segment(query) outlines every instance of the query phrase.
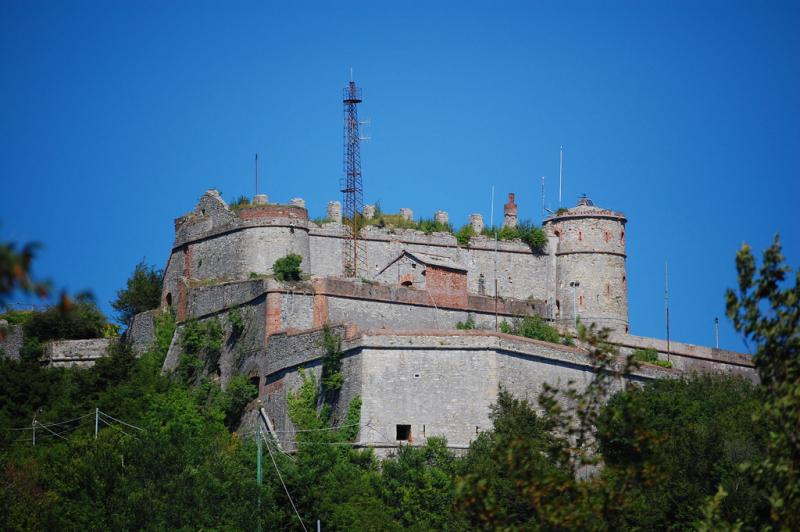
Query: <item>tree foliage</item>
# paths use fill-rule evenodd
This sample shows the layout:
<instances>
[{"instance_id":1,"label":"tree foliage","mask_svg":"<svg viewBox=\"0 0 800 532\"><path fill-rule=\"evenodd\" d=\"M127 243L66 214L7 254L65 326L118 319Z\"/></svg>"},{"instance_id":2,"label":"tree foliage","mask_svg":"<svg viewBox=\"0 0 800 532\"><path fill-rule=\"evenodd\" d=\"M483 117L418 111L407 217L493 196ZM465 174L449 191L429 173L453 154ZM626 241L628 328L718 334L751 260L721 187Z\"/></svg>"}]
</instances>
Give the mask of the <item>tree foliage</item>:
<instances>
[{"instance_id":1,"label":"tree foliage","mask_svg":"<svg viewBox=\"0 0 800 532\"><path fill-rule=\"evenodd\" d=\"M771 246L764 251L760 269L748 245L744 244L736 257L736 268L738 276L738 292L729 289L726 294L726 310L735 327L755 348L754 362L761 381L763 395L762 404L758 414L763 421L772 426L765 459L751 464L751 470L764 491L771 507L770 518L774 526L783 529L800 530L800 334L797 329L800 318L800 270L795 272L793 286L790 282L791 271L782 254L779 238L776 236Z\"/></svg>"},{"instance_id":2,"label":"tree foliage","mask_svg":"<svg viewBox=\"0 0 800 532\"><path fill-rule=\"evenodd\" d=\"M117 316L120 322L129 325L136 314L157 308L160 304L163 276L163 271L142 261L136 265L133 272L126 282L126 288L117 291L116 299L112 302L112 306L117 312Z\"/></svg>"},{"instance_id":3,"label":"tree foliage","mask_svg":"<svg viewBox=\"0 0 800 532\"><path fill-rule=\"evenodd\" d=\"M280 281L288 281L292 282L300 280L302 271L300 266L302 262L302 256L295 254L289 254L276 260L273 266L273 272L276 279Z\"/></svg>"},{"instance_id":4,"label":"tree foliage","mask_svg":"<svg viewBox=\"0 0 800 532\"><path fill-rule=\"evenodd\" d=\"M8 298L18 291L24 294L33 294L39 297L48 297L51 285L47 282L35 280L31 275L32 264L39 246L34 243L25 244L19 250L14 242L0 242L0 311L4 311L8 303Z\"/></svg>"}]
</instances>

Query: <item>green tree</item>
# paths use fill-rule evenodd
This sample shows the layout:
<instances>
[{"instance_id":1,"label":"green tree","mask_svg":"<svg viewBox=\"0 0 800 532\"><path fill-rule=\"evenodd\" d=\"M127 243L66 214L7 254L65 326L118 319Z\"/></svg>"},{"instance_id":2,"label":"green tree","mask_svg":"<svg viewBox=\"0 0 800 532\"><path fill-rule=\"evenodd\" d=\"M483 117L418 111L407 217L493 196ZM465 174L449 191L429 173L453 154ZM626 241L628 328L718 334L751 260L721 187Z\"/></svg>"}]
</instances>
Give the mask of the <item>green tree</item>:
<instances>
[{"instance_id":1,"label":"green tree","mask_svg":"<svg viewBox=\"0 0 800 532\"><path fill-rule=\"evenodd\" d=\"M728 494L717 509L721 517L734 521L764 514L764 505L753 483L741 469L742 464L763 457L769 428L751 417L760 408L758 388L740 376L705 375L681 379L667 379L648 382L642 387L632 387L613 396L597 422L597 435L604 464L603 476L613 485L617 481L626 481L627 485L621 487L629 503L619 522L622 528L656 530L671 528L688 528L702 516L702 501L713 496L721 486ZM633 471L647 473L638 476L624 474Z\"/></svg>"},{"instance_id":2,"label":"green tree","mask_svg":"<svg viewBox=\"0 0 800 532\"><path fill-rule=\"evenodd\" d=\"M468 527L464 519L453 511L453 502L455 494L455 477L459 461L447 447L447 442L442 438L431 437L427 439L426 444L420 447L408 445L401 446L394 457L384 460L381 465L381 475L376 487L380 496L392 513L393 521L405 529L420 530L464 530Z\"/></svg>"},{"instance_id":3,"label":"green tree","mask_svg":"<svg viewBox=\"0 0 800 532\"><path fill-rule=\"evenodd\" d=\"M8 298L16 291L26 294L34 294L42 298L49 296L50 286L48 282L37 281L31 277L32 264L39 245L34 243L25 244L18 251L16 243L11 242L0 242L0 311L4 311L8 303Z\"/></svg>"},{"instance_id":4,"label":"green tree","mask_svg":"<svg viewBox=\"0 0 800 532\"><path fill-rule=\"evenodd\" d=\"M505 457L513 489L503 497L505 501L521 500L518 510L511 511L489 491L485 479L475 478L471 487L461 492L460 506L471 518L474 524L483 528L604 530L618 527L630 503L626 496L626 486L636 478L647 474L647 467L616 471L616 478L611 479L598 473L602 458L598 451L595 429L604 405L616 384L636 366L632 358L620 359L616 348L608 343L608 329L597 331L593 325L588 328L581 325L579 329L580 340L588 347L588 355L592 365L593 379L584 386L571 382L560 388L545 384L539 398L539 405L543 412L541 429L549 438L517 438L508 445ZM639 445L649 445L649 439L643 438Z\"/></svg>"},{"instance_id":5,"label":"green tree","mask_svg":"<svg viewBox=\"0 0 800 532\"><path fill-rule=\"evenodd\" d=\"M778 236L764 252L760 268L756 267L756 261L748 245L744 244L736 257L736 268L738 276L738 292L729 289L726 294L726 310L737 331L741 332L747 341L754 344L756 352L753 359L761 381L763 397L759 415L771 428L765 459L752 464L751 469L768 500L771 508L770 517L772 524L779 529L800 530L800 421L800 334L797 329L800 318L800 270L795 272L793 286L790 281L791 271L782 254Z\"/></svg>"},{"instance_id":6,"label":"green tree","mask_svg":"<svg viewBox=\"0 0 800 532\"><path fill-rule=\"evenodd\" d=\"M156 308L160 305L163 276L163 271L142 261L136 265L133 272L126 282L126 288L117 291L116 299L112 302L112 306L117 312L117 316L120 322L129 325L136 314Z\"/></svg>"},{"instance_id":7,"label":"green tree","mask_svg":"<svg viewBox=\"0 0 800 532\"><path fill-rule=\"evenodd\" d=\"M100 338L105 336L109 328L108 322L103 314L97 307L91 295L87 293L78 296L74 302L64 297L60 305L53 306L42 312L32 312L24 322L23 327L25 338L21 351L21 356L27 360L37 360L41 354L44 343L51 340Z\"/></svg>"},{"instance_id":8,"label":"green tree","mask_svg":"<svg viewBox=\"0 0 800 532\"><path fill-rule=\"evenodd\" d=\"M296 254L289 254L276 260L273 266L273 272L277 280L282 281L299 281L302 273L301 269L302 257Z\"/></svg>"},{"instance_id":9,"label":"green tree","mask_svg":"<svg viewBox=\"0 0 800 532\"><path fill-rule=\"evenodd\" d=\"M557 466L554 460L547 454L552 442L545 423L527 400L515 398L505 390L500 390L496 403L491 407L490 418L493 423L493 429L482 433L473 441L467 454L459 466L460 477L457 483L457 493L456 504L461 514L474 526L488 529L535 524L535 501L525 496L518 488L518 474L509 464L510 453L527 452L537 463L537 467L553 475Z\"/></svg>"}]
</instances>

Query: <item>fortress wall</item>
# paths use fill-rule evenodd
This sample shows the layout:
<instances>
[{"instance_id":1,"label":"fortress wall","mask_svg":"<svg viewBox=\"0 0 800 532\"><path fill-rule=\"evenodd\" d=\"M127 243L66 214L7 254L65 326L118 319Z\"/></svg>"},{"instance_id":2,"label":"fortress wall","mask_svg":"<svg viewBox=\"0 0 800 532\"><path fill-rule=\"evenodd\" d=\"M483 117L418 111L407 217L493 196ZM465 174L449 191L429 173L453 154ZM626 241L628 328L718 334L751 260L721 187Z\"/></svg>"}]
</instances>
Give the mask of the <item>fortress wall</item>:
<instances>
[{"instance_id":1,"label":"fortress wall","mask_svg":"<svg viewBox=\"0 0 800 532\"><path fill-rule=\"evenodd\" d=\"M464 449L482 431L491 429L492 425L488 417L490 405L496 400L498 385L496 369L497 358L492 351L451 348L447 349L416 349L409 351L399 348L368 347L361 350L362 368L362 419L372 427L361 431L360 443L396 446L396 424L411 424L411 442L422 444L431 436L446 437L450 446Z\"/></svg>"},{"instance_id":2,"label":"fortress wall","mask_svg":"<svg viewBox=\"0 0 800 532\"><path fill-rule=\"evenodd\" d=\"M292 329L309 329L315 326L314 319L314 310L315 298L313 294L303 293L296 293L290 292L281 294L281 327L283 330Z\"/></svg>"},{"instance_id":3,"label":"fortress wall","mask_svg":"<svg viewBox=\"0 0 800 532\"><path fill-rule=\"evenodd\" d=\"M652 348L658 351L660 360L668 360L672 362L675 369L687 374L696 373L724 373L742 376L756 383L758 379L751 356L732 351L671 341L668 351L666 340L629 335L616 334L611 336L610 340L620 348L620 353L624 355L631 354L634 350Z\"/></svg>"},{"instance_id":4,"label":"fortress wall","mask_svg":"<svg viewBox=\"0 0 800 532\"><path fill-rule=\"evenodd\" d=\"M165 270L162 291L162 305L169 306L168 300L170 298L173 308L176 308L178 301L179 294L181 289L184 260L184 249L174 249L170 255Z\"/></svg>"},{"instance_id":5,"label":"fortress wall","mask_svg":"<svg viewBox=\"0 0 800 532\"><path fill-rule=\"evenodd\" d=\"M266 311L266 300L262 297L236 308L244 324L244 329L237 336L234 332L230 315L233 308L221 313L217 316L222 326L224 333L221 354L219 362L220 370L220 382L222 386L226 386L231 377L241 374L248 376L259 376L259 380L263 381L257 360L264 356L265 321L263 317Z\"/></svg>"},{"instance_id":6,"label":"fortress wall","mask_svg":"<svg viewBox=\"0 0 800 532\"><path fill-rule=\"evenodd\" d=\"M243 232L233 232L222 234L215 237L197 241L188 245L192 250L191 270L190 279L229 279L246 278L245 258L244 254L247 247Z\"/></svg>"},{"instance_id":7,"label":"fortress wall","mask_svg":"<svg viewBox=\"0 0 800 532\"><path fill-rule=\"evenodd\" d=\"M329 319L333 322L341 322L354 323L361 327L378 329L385 328L398 329L455 328L457 322L467 320L468 315L467 311L438 309L432 306L422 307L407 305L401 305L377 301L367 301L332 297L328 297ZM480 321L480 325L485 325L488 320L485 316L476 317L476 321ZM492 329L495 316L491 315Z\"/></svg>"},{"instance_id":8,"label":"fortress wall","mask_svg":"<svg viewBox=\"0 0 800 532\"><path fill-rule=\"evenodd\" d=\"M45 347L42 359L49 367L88 367L93 365L97 359L107 356L107 350L111 343L117 340L105 338L99 338L97 339L61 340L48 342Z\"/></svg>"},{"instance_id":9,"label":"fortress wall","mask_svg":"<svg viewBox=\"0 0 800 532\"><path fill-rule=\"evenodd\" d=\"M242 305L258 298L262 298L268 283L264 280L256 279L247 281L239 281L208 286L196 286L191 289L189 294L188 317L200 317L210 315L226 308Z\"/></svg>"},{"instance_id":10,"label":"fortress wall","mask_svg":"<svg viewBox=\"0 0 800 532\"><path fill-rule=\"evenodd\" d=\"M263 357L266 334L266 299L262 293L254 299L231 304L223 310L216 309L212 314L206 314L198 319L202 323L214 318L218 320L223 330L222 346L219 361L219 376L220 382L224 387L231 377L238 374L249 374L255 367L255 373L259 374L258 360ZM182 352L181 341L185 323L179 323L162 367L163 371L172 371L178 366L179 357ZM233 329L229 312L236 308L241 315L244 325L244 330L238 335L233 334ZM211 297L215 295L226 297L224 290L206 291L206 296Z\"/></svg>"},{"instance_id":11,"label":"fortress wall","mask_svg":"<svg viewBox=\"0 0 800 532\"><path fill-rule=\"evenodd\" d=\"M533 298L543 300L547 300L548 272L548 255L534 255L526 244L519 243L501 243L507 245L499 247L496 255L498 291L501 297L511 297L519 299ZM458 250L465 256L468 269L468 290L472 293L478 293L478 280L481 272L484 276L487 295L494 295L494 283L495 261L494 242L489 239L481 239L480 247L472 247L466 250Z\"/></svg>"},{"instance_id":12,"label":"fortress wall","mask_svg":"<svg viewBox=\"0 0 800 532\"><path fill-rule=\"evenodd\" d=\"M312 226L309 232L310 250L310 271L311 275L322 277L339 276L343 274L342 242L341 235L341 226L337 224L326 224L320 228Z\"/></svg>"},{"instance_id":13,"label":"fortress wall","mask_svg":"<svg viewBox=\"0 0 800 532\"><path fill-rule=\"evenodd\" d=\"M568 327L573 327L575 314L585 323L593 322L622 332L627 332L627 290L625 276L625 260L623 256L607 254L587 254L578 253L558 256L558 272L557 299L560 312L557 322ZM573 281L577 281L581 284L575 290L575 308L573 308L573 288L568 284Z\"/></svg>"},{"instance_id":14,"label":"fortress wall","mask_svg":"<svg viewBox=\"0 0 800 532\"><path fill-rule=\"evenodd\" d=\"M240 253L242 270L239 274L238 278L246 278L252 272L260 274L271 273L275 261L289 254L296 254L302 257L301 269L305 273L310 273L310 252L307 228L298 227L275 226L277 227L253 227L242 231L242 249Z\"/></svg>"},{"instance_id":15,"label":"fortress wall","mask_svg":"<svg viewBox=\"0 0 800 532\"><path fill-rule=\"evenodd\" d=\"M22 346L24 338L24 333L22 325L10 325L4 320L0 320L0 327L5 328L5 338L0 339L0 357L4 356L13 359L20 359L20 350Z\"/></svg>"},{"instance_id":16,"label":"fortress wall","mask_svg":"<svg viewBox=\"0 0 800 532\"><path fill-rule=\"evenodd\" d=\"M160 309L153 309L135 315L125 333L125 337L126 341L130 342L134 352L140 355L148 350L153 346L155 339L155 318Z\"/></svg>"},{"instance_id":17,"label":"fortress wall","mask_svg":"<svg viewBox=\"0 0 800 532\"><path fill-rule=\"evenodd\" d=\"M625 228L620 218L608 218L597 215L589 217L571 216L567 214L553 218L548 224L555 235L561 233L558 250L559 254L577 251L583 252L590 251L625 254L625 240L624 236Z\"/></svg>"},{"instance_id":18,"label":"fortress wall","mask_svg":"<svg viewBox=\"0 0 800 532\"><path fill-rule=\"evenodd\" d=\"M469 248L459 248L453 235L446 233L435 233L428 235L412 230L392 230L367 227L364 232L366 242L369 279L404 250L449 258L468 268L467 284L469 293L479 293L479 275L484 274L486 295L494 295L495 244L492 239L485 237L474 237ZM503 297L547 299L548 283L553 274L550 270L548 255L534 255L526 244L519 242L497 242L498 293ZM343 275L342 258L342 230L340 225L327 224L321 228L312 226L310 233L311 274L318 276L339 276Z\"/></svg>"},{"instance_id":19,"label":"fortress wall","mask_svg":"<svg viewBox=\"0 0 800 532\"><path fill-rule=\"evenodd\" d=\"M307 375L313 375L318 384L321 378L322 366L321 359L325 354L323 343L324 334L321 328L316 329L297 334L281 333L270 337L267 355L259 359L260 371L266 378L260 397L263 405L273 422L285 449L294 449L292 443L295 437L294 428L288 414L287 402L288 394L298 389L302 383L301 367ZM347 412L348 406L354 397L361 394L361 358L347 352L348 346L345 340L343 347L345 355L342 359L342 370L344 377L344 386L340 391L338 401L334 408L335 423L340 424ZM331 331L344 339L346 329L342 326L334 326Z\"/></svg>"},{"instance_id":20,"label":"fortress wall","mask_svg":"<svg viewBox=\"0 0 800 532\"><path fill-rule=\"evenodd\" d=\"M366 331L343 343L344 386L336 410L340 419L353 396L362 395L362 428L358 441L362 445L383 448L397 447L396 426L403 423L411 426L411 444L423 444L430 436L445 436L452 448L466 448L480 431L490 429L489 408L496 400L499 389L505 388L535 404L545 382L555 385L571 380L586 384L592 378L587 356L579 349L493 333L419 330L415 331ZM261 362L269 380L262 400L279 431L289 431L285 437L291 440L293 430L286 411L286 397L302 383L298 368L302 367L319 378L321 368L319 359L324 353L321 347L322 331L316 330L294 335L281 334L271 337L268 356ZM678 372L647 366L628 377L637 381L676 376Z\"/></svg>"}]
</instances>

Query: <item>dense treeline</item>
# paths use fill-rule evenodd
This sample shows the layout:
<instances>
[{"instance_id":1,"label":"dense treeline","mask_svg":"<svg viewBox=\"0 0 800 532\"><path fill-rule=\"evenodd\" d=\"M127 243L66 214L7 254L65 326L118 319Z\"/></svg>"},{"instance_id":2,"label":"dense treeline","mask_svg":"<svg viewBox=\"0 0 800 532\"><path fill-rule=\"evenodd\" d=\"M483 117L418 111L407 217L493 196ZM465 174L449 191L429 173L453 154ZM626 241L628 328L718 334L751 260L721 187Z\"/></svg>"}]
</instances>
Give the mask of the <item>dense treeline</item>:
<instances>
[{"instance_id":1,"label":"dense treeline","mask_svg":"<svg viewBox=\"0 0 800 532\"><path fill-rule=\"evenodd\" d=\"M632 356L623 363L602 330L582 329L579 340L588 347L596 372L588 388L546 387L535 405L501 391L491 411L493 430L480 434L464 456L455 456L441 439L431 438L424 447L401 447L395 457L379 462L371 451L351 447L360 430L368 430L360 419L360 399L354 399L342 419L335 419L330 405L338 398L340 344L329 336L320 383L309 373L288 402L289 413L298 430L297 451L288 455L270 439L263 440L263 485L257 484L257 434L251 429L234 432L254 391L244 380L222 390L197 355L215 348L216 333L208 328L193 327L183 340L185 369L164 375L160 370L176 323L168 312L158 316L154 349L137 358L123 342L92 369L48 369L29 359L0 361L0 528L11 530L182 529L300 529L321 520L324 530L447 530L486 529L529 530L796 529L798 524L798 403L800 384L798 341L798 285L782 289L787 273L776 241L756 277L755 262L746 248L738 255L739 292L728 294L728 314L757 348L756 365L763 384L756 386L736 376L708 376L653 382L611 394L613 382L637 363Z\"/></svg>"},{"instance_id":2,"label":"dense treeline","mask_svg":"<svg viewBox=\"0 0 800 532\"><path fill-rule=\"evenodd\" d=\"M570 484L572 472L558 460L566 444L552 433L551 419L537 414L533 405L502 392L492 411L494 430L480 435L464 458L456 457L441 439L433 439L423 448L403 447L395 458L379 463L371 452L352 449L349 445L359 430L358 403L347 419L333 420L328 408L318 408L320 388L311 375L290 401L290 413L301 432L297 453L288 457L272 444L263 450L265 481L261 490L256 483L256 450L253 434L236 435L226 425L226 393L207 380L191 383L159 372L166 345L137 359L123 344L93 369L46 369L29 362L0 361L0 425L3 480L0 486L0 527L6 529L255 528L260 490L262 525L268 528L299 528L299 523L272 463L273 458L301 515L308 523L320 518L327 529L462 529L474 527L557 525L556 515L542 515L538 497L526 491L533 476ZM750 419L757 406L757 389L739 378L705 377L696 379L654 383L615 396L602 413L599 432L600 447L607 462L591 488L593 497L620 495L628 500L612 521L597 521L595 528L668 528L674 525L689 526L701 518L704 501L722 485L728 493L721 515L735 521L766 511L752 485L737 468L740 462L764 457L765 430ZM31 430L13 431L8 428L28 428L36 411L41 424L92 414L75 422L50 428L65 440L40 427L36 447L31 445ZM596 519L592 506L574 493L563 509L583 512L582 524ZM94 440L95 407L142 430L111 422L112 428L104 424ZM616 476L630 468L638 469L649 478L627 486L616 485ZM662 444L642 453L634 448L643 431ZM529 459L515 464L521 453Z\"/></svg>"}]
</instances>

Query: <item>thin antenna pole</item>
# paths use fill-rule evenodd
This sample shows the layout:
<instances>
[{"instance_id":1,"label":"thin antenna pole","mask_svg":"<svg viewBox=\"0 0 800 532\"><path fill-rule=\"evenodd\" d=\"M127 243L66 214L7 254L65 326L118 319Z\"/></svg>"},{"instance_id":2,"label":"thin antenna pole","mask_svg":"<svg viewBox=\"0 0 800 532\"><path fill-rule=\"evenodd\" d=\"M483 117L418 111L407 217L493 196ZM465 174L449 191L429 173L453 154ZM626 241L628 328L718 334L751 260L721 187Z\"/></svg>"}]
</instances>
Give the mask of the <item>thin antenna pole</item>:
<instances>
[{"instance_id":1,"label":"thin antenna pole","mask_svg":"<svg viewBox=\"0 0 800 532\"><path fill-rule=\"evenodd\" d=\"M96 407L95 418L95 430L94 439L96 440L98 436L99 428L99 407Z\"/></svg>"},{"instance_id":2,"label":"thin antenna pole","mask_svg":"<svg viewBox=\"0 0 800 532\"><path fill-rule=\"evenodd\" d=\"M719 348L719 318L715 316L715 346L718 350Z\"/></svg>"},{"instance_id":3,"label":"thin antenna pole","mask_svg":"<svg viewBox=\"0 0 800 532\"><path fill-rule=\"evenodd\" d=\"M258 504L257 527L258 531L261 531L261 488L263 480L262 467L262 442L261 421L259 418L257 421L256 433L257 445L257 484L259 488L258 493Z\"/></svg>"},{"instance_id":4,"label":"thin antenna pole","mask_svg":"<svg viewBox=\"0 0 800 532\"><path fill-rule=\"evenodd\" d=\"M259 178L258 157L258 153L255 153L255 194L258 195L259 193Z\"/></svg>"},{"instance_id":5,"label":"thin antenna pole","mask_svg":"<svg viewBox=\"0 0 800 532\"><path fill-rule=\"evenodd\" d=\"M495 310L495 331L498 331L498 285L497 270L498 234L493 222L494 212L494 193L495 189L492 185L491 192L491 208L490 221L493 232L494 230L495 242L494 265L494 288Z\"/></svg>"},{"instance_id":6,"label":"thin antenna pole","mask_svg":"<svg viewBox=\"0 0 800 532\"><path fill-rule=\"evenodd\" d=\"M492 186L491 189L491 197L490 218L490 226L493 230L494 228L493 220L494 212L494 186Z\"/></svg>"},{"instance_id":7,"label":"thin antenna pole","mask_svg":"<svg viewBox=\"0 0 800 532\"><path fill-rule=\"evenodd\" d=\"M541 185L542 207L542 212L541 210L542 218L542 222L543 222L546 216L545 197L545 176L541 176Z\"/></svg>"},{"instance_id":8,"label":"thin antenna pole","mask_svg":"<svg viewBox=\"0 0 800 532\"><path fill-rule=\"evenodd\" d=\"M560 148L560 156L559 179L559 209L562 208L562 191L563 169L563 144Z\"/></svg>"},{"instance_id":9,"label":"thin antenna pole","mask_svg":"<svg viewBox=\"0 0 800 532\"><path fill-rule=\"evenodd\" d=\"M670 327L669 304L669 296L668 289L669 291L668 278L668 263L669 262L665 261L665 299L666 321L667 350L667 356L668 362L670 359L671 348L670 343Z\"/></svg>"}]
</instances>

